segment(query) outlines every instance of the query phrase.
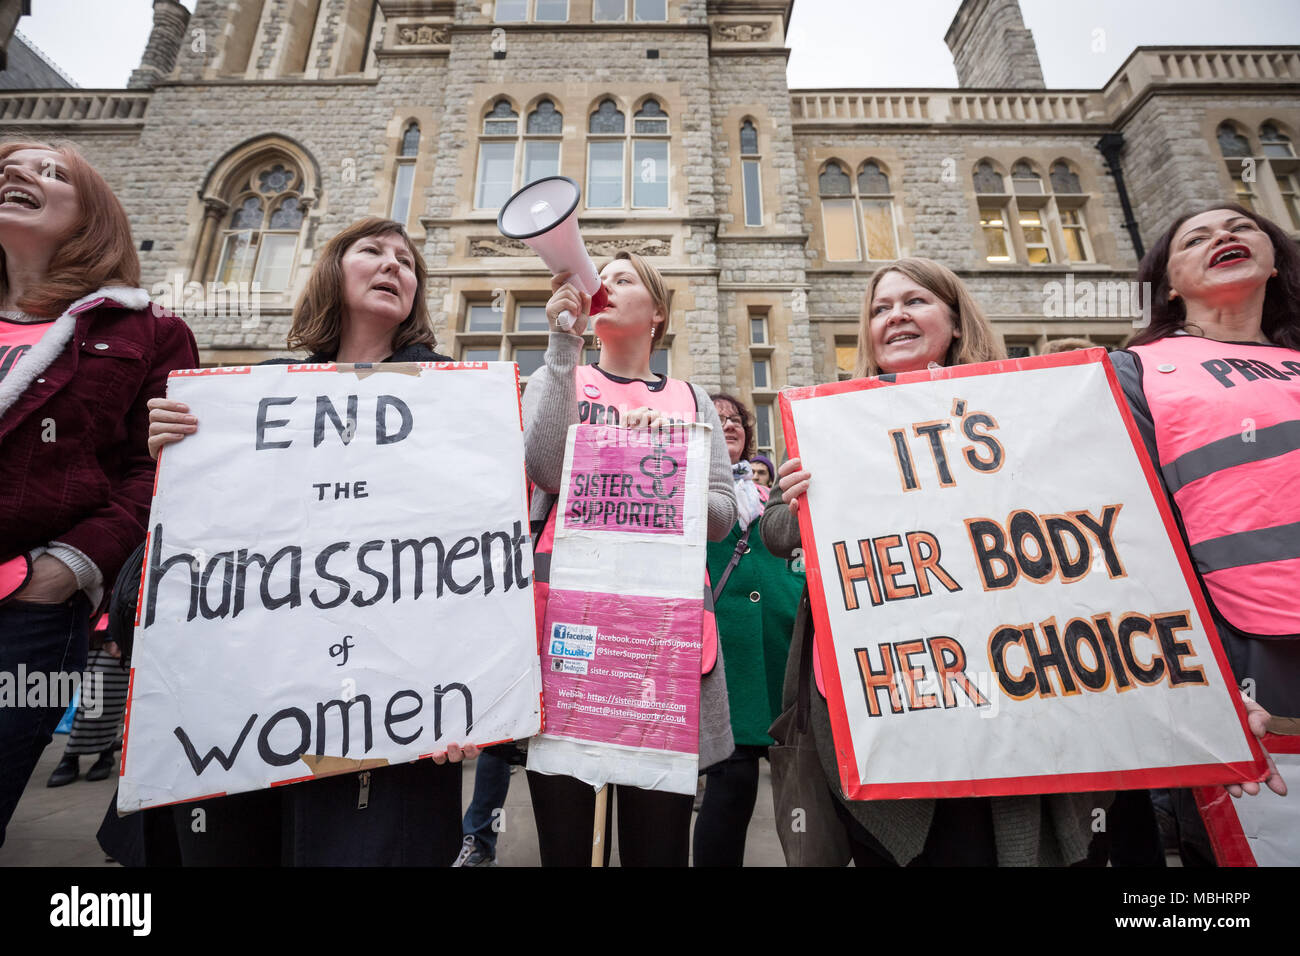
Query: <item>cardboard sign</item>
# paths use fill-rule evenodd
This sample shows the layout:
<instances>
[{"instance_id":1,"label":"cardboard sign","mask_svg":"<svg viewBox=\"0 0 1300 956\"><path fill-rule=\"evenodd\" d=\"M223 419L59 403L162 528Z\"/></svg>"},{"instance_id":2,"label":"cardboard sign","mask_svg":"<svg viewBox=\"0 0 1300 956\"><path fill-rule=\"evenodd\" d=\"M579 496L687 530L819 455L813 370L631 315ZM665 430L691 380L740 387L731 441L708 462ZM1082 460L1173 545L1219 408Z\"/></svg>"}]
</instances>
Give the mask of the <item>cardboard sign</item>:
<instances>
[{"instance_id":1,"label":"cardboard sign","mask_svg":"<svg viewBox=\"0 0 1300 956\"><path fill-rule=\"evenodd\" d=\"M538 772L568 774L598 787L608 782L694 794L698 772L699 701L707 530L707 505L711 428L706 425L677 425L658 431L577 424L570 428L556 524L542 655L546 733L530 742L528 768Z\"/></svg>"},{"instance_id":2,"label":"cardboard sign","mask_svg":"<svg viewBox=\"0 0 1300 956\"><path fill-rule=\"evenodd\" d=\"M1242 705L1169 510L1102 350L927 371L783 392L781 406L790 452L814 475L799 520L842 787L854 799L1026 794L1190 785L1261 779L1265 766L1257 741L1246 732Z\"/></svg>"},{"instance_id":3,"label":"cardboard sign","mask_svg":"<svg viewBox=\"0 0 1300 956\"><path fill-rule=\"evenodd\" d=\"M1219 866L1300 866L1300 793L1296 786L1300 779L1300 736L1267 734L1262 744L1272 757L1279 773L1288 784L1288 795L1280 796L1261 783L1259 795L1232 798L1223 788L1197 788L1195 796Z\"/></svg>"},{"instance_id":4,"label":"cardboard sign","mask_svg":"<svg viewBox=\"0 0 1300 956\"><path fill-rule=\"evenodd\" d=\"M530 736L540 727L540 694L517 377L513 363L419 364L368 366L281 366L180 371L169 378L169 397L185 402L200 422L196 433L165 449L158 468L137 621L119 808L134 809L291 783L319 776L442 754L450 744L483 744Z\"/></svg>"}]
</instances>

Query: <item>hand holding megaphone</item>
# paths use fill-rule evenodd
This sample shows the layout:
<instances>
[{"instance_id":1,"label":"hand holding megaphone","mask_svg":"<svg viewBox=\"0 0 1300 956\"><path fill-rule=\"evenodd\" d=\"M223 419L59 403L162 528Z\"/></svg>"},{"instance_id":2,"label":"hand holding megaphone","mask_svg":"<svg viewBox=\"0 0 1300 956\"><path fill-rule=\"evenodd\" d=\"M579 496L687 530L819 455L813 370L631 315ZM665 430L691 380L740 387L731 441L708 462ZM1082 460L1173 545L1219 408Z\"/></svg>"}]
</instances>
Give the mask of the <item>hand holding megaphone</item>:
<instances>
[{"instance_id":1,"label":"hand holding megaphone","mask_svg":"<svg viewBox=\"0 0 1300 956\"><path fill-rule=\"evenodd\" d=\"M575 286L569 273L554 276L551 283L553 294L546 307L547 318L559 329L580 336L585 332L590 316L592 297Z\"/></svg>"},{"instance_id":2,"label":"hand holding megaphone","mask_svg":"<svg viewBox=\"0 0 1300 956\"><path fill-rule=\"evenodd\" d=\"M566 282L582 297L558 310L553 317L548 303L548 315L561 330L574 330L580 314L585 317L578 335L586 328L585 316L601 311L606 303L604 288L579 234L575 212L581 196L579 184L567 177L554 176L537 180L518 191L502 206L498 216L498 228L504 236L522 241L536 252L563 286ZM553 281L553 289L558 295L559 289Z\"/></svg>"}]
</instances>

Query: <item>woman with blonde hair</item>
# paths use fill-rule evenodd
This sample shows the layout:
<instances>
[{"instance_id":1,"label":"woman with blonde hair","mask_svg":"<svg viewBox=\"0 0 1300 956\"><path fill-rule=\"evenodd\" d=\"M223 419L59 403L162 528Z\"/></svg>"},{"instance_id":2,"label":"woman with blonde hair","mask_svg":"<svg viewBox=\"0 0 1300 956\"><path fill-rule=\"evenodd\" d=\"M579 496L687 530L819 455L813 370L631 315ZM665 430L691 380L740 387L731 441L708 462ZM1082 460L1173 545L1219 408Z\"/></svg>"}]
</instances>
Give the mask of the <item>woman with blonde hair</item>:
<instances>
[{"instance_id":1,"label":"woman with blonde hair","mask_svg":"<svg viewBox=\"0 0 1300 956\"><path fill-rule=\"evenodd\" d=\"M534 498L532 518L546 524L537 545L537 555L549 555L554 533L554 503L562 479L567 429L577 423L623 425L630 428L651 428L662 422L707 422L713 427L708 506L708 537L716 541L727 537L737 515L730 460L719 416L707 393L697 386L650 371L651 351L664 335L670 313L669 293L660 273L640 255L621 252L600 271L609 304L591 319L601 347L598 364L580 365L592 298L557 275L546 311L552 330L543 366L531 378L524 396L525 457L528 474L539 490ZM684 866L688 863L692 796L618 785L615 789L622 865ZM593 788L573 777L528 772L543 866L589 866L596 801ZM716 631L704 628L705 668L700 687L699 763L702 770L726 757L734 750L721 655L709 669L710 645L716 650ZM539 625L545 616L544 571L538 575ZM560 328L557 321L564 311L578 317L571 329Z\"/></svg>"},{"instance_id":2,"label":"woman with blonde hair","mask_svg":"<svg viewBox=\"0 0 1300 956\"><path fill-rule=\"evenodd\" d=\"M786 673L782 715L771 730L778 743L786 743L797 713L806 715L820 760L821 778L801 785L828 788L833 818L808 823L808 831L835 834L834 842L860 866L1060 865L1085 859L1091 838L1091 812L1098 804L1098 796L1069 794L1019 797L856 801L845 798L841 791L826 699L813 666L813 623L806 589L800 605ZM1006 355L999 337L961 279L937 261L909 257L882 267L870 278L864 299L859 338L857 374L886 376L938 367L1002 360ZM779 486L772 490L759 530L771 553L788 557L800 543L797 514L812 477L796 457L781 465ZM795 785L779 778L775 764L773 789Z\"/></svg>"}]
</instances>

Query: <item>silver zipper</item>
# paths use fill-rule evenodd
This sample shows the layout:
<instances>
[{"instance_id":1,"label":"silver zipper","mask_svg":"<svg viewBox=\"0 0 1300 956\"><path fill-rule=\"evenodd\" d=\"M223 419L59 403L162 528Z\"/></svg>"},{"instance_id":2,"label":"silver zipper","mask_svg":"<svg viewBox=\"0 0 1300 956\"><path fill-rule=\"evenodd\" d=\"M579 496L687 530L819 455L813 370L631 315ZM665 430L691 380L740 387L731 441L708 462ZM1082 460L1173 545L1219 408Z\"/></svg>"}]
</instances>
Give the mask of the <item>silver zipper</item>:
<instances>
[{"instance_id":1,"label":"silver zipper","mask_svg":"<svg viewBox=\"0 0 1300 956\"><path fill-rule=\"evenodd\" d=\"M371 772L367 771L359 772L359 794L357 808L359 810L366 809L368 805Z\"/></svg>"}]
</instances>

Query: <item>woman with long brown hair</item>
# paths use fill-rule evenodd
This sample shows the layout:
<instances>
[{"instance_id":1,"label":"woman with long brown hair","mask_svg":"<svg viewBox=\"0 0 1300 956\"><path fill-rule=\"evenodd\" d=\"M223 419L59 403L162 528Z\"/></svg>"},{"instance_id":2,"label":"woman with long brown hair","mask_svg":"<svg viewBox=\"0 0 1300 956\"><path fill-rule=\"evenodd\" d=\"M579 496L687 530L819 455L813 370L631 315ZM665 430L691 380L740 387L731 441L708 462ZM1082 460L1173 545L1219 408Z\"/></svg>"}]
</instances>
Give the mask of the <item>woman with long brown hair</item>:
<instances>
[{"instance_id":1,"label":"woman with long brown hair","mask_svg":"<svg viewBox=\"0 0 1300 956\"><path fill-rule=\"evenodd\" d=\"M129 554L144 539L154 471L147 449L147 401L163 392L169 372L198 363L194 339L184 322L152 305L140 284L140 269L126 213L103 178L74 149L37 143L7 143L0 147L0 673L44 674L51 686L70 686L61 676L80 672L88 658L89 620ZM0 706L0 841L25 784L69 701L51 700L44 707Z\"/></svg>"},{"instance_id":2,"label":"woman with long brown hair","mask_svg":"<svg viewBox=\"0 0 1300 956\"><path fill-rule=\"evenodd\" d=\"M444 756L191 804L174 809L176 833L186 865L256 864L267 865L451 865L461 845L461 760L477 756L476 747L451 744ZM425 264L399 222L370 217L352 224L326 243L295 307L287 346L309 353L305 361L341 363L451 361L437 352L425 296ZM159 398L151 402L149 447L153 453L197 430L198 422L183 403ZM201 833L191 831L192 813L203 808L207 824ZM275 359L263 364L289 364L305 359Z\"/></svg>"}]
</instances>

